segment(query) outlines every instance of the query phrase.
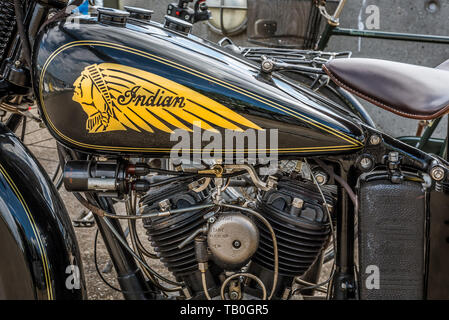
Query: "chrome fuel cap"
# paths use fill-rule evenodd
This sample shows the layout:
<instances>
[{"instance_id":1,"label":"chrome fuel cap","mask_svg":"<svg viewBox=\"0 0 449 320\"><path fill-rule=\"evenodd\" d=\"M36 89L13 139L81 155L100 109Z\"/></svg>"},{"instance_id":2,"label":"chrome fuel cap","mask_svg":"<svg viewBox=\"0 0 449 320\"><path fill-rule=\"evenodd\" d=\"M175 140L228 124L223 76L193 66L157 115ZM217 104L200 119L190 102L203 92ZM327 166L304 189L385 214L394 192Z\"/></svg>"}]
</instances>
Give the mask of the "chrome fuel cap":
<instances>
[{"instance_id":1,"label":"chrome fuel cap","mask_svg":"<svg viewBox=\"0 0 449 320\"><path fill-rule=\"evenodd\" d=\"M154 11L138 7L126 6L124 6L124 9L128 12L130 13L130 18L132 18L140 20L150 21L153 13L154 13Z\"/></svg>"},{"instance_id":2,"label":"chrome fuel cap","mask_svg":"<svg viewBox=\"0 0 449 320\"><path fill-rule=\"evenodd\" d=\"M97 9L98 13L98 20L100 23L118 26L125 26L127 22L127 18L131 15L130 14L129 12L111 8L103 8L101 7Z\"/></svg>"},{"instance_id":3,"label":"chrome fuel cap","mask_svg":"<svg viewBox=\"0 0 449 320\"><path fill-rule=\"evenodd\" d=\"M193 26L191 23L175 17L166 15L165 18L165 27L172 30L181 32L186 33L190 33Z\"/></svg>"}]
</instances>

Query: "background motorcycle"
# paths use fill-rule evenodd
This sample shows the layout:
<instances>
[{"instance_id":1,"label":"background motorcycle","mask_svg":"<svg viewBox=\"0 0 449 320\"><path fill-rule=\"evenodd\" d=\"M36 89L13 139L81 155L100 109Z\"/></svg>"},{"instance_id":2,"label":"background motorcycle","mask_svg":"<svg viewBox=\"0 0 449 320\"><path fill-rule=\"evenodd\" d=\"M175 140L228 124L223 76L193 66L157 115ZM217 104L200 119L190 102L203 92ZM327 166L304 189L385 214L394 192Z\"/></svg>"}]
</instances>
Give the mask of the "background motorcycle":
<instances>
[{"instance_id":1,"label":"background motorcycle","mask_svg":"<svg viewBox=\"0 0 449 320\"><path fill-rule=\"evenodd\" d=\"M128 12L100 9L98 17L81 17L75 22L59 12L45 23L50 6L65 8L65 1L26 2L22 13L19 1L15 1L17 32L8 39L8 55L16 54L5 61L4 96L28 95L31 81L44 121L61 146L59 150L65 185L92 212L112 259L125 299L144 299L175 295L185 298L285 298L319 289L334 298L424 298L444 288L444 272L429 272L432 252L441 257L441 246L433 249L431 227L440 223L428 220L443 211L444 193L439 193L438 207L431 204L438 196L429 196L431 190L444 191L448 163L442 158L425 153L378 131L354 112L329 100L279 74L275 70L286 69L325 73L264 58L261 67L240 55L224 51L220 47L188 34L192 24L169 16L164 26L150 21L151 12L128 7ZM75 240L62 205L53 187L34 159L13 135L4 130L2 148L4 199L19 199L20 207L5 214L7 241L24 250L12 250L27 277L18 280L28 291L28 298L79 298L83 296L82 271ZM260 176L253 166L198 163L196 167L178 163L175 168L164 168L160 159L167 158L174 143L168 139L173 127L186 130L199 118L221 133L226 129L279 129L278 151L281 160L294 162L292 167L283 162L276 175ZM324 250L331 241L336 252L335 267L329 279L320 285L316 283ZM366 270L373 265L378 267L384 280L381 287L373 291L366 284ZM143 221L155 252L146 251L135 231L135 221ZM160 259L176 278L170 280L147 265L146 258ZM167 101L174 101L168 114L150 107L163 88ZM354 220L359 217L359 274L354 264ZM329 76L337 76L352 65L339 64L338 59L327 64ZM66 286L67 268L79 271L78 286ZM133 248L126 244L119 219L128 220ZM116 197L125 201L127 214L116 214L112 204ZM141 87L153 94L153 100L133 99ZM7 264L1 270L3 279L11 279L16 270ZM17 295L17 282L3 290L5 298ZM445 72L423 68L421 72L447 78ZM33 232L18 233L13 230L27 230L24 221L42 223L27 228ZM235 196L234 188L248 189L243 198ZM431 286L431 277L438 278L439 287ZM429 89L435 83L428 79L422 84ZM186 110L176 108L188 99ZM49 206L47 211L39 207L41 201ZM35 192L37 180L43 191ZM404 66L398 72L406 72L410 67ZM61 250L49 250L59 245Z\"/></svg>"}]
</instances>

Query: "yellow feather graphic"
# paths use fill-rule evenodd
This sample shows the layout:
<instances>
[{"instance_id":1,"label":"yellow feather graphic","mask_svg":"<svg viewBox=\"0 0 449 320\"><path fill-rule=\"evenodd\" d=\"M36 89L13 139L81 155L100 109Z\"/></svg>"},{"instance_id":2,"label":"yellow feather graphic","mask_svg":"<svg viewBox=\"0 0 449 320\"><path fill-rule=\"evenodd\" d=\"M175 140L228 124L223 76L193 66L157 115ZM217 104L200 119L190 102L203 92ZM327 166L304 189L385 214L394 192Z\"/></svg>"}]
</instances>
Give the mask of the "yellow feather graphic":
<instances>
[{"instance_id":1,"label":"yellow feather graphic","mask_svg":"<svg viewBox=\"0 0 449 320\"><path fill-rule=\"evenodd\" d=\"M91 65L85 68L74 84L74 93L73 100L79 103L88 117L86 124L86 130L90 133L96 133L125 130L144 131L153 133L158 130L170 133L177 129L192 131L191 126L201 124L201 129L217 132L218 128L240 131L250 128L260 130L264 129L232 110L210 98L178 83L149 72L126 66L110 63Z\"/></svg>"}]
</instances>

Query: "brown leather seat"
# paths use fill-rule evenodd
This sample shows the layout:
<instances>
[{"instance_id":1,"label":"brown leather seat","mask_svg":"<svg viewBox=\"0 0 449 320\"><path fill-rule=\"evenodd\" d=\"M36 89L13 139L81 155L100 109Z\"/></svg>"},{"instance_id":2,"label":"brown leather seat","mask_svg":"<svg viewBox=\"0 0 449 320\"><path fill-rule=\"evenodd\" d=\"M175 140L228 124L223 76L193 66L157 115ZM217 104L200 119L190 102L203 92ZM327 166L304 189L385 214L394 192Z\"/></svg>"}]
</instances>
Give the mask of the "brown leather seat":
<instances>
[{"instance_id":1,"label":"brown leather seat","mask_svg":"<svg viewBox=\"0 0 449 320\"><path fill-rule=\"evenodd\" d=\"M405 117L416 119L430 120L449 112L449 60L434 69L425 67L383 60L358 58L349 59L334 59L322 67L336 84L372 103L385 109Z\"/></svg>"}]
</instances>

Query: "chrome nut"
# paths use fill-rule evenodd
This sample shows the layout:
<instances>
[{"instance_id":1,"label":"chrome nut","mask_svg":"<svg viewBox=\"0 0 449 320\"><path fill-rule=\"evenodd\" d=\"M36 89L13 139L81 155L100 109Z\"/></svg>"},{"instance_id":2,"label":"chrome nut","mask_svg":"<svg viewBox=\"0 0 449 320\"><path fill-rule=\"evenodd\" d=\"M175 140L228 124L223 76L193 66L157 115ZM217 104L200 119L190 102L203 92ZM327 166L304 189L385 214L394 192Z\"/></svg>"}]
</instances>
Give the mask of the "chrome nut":
<instances>
[{"instance_id":1,"label":"chrome nut","mask_svg":"<svg viewBox=\"0 0 449 320\"><path fill-rule=\"evenodd\" d=\"M376 135L372 135L370 138L370 140L369 140L371 145L376 145L380 144L382 140L380 136Z\"/></svg>"},{"instance_id":2,"label":"chrome nut","mask_svg":"<svg viewBox=\"0 0 449 320\"><path fill-rule=\"evenodd\" d=\"M272 60L267 59L263 61L261 67L263 72L268 73L272 72L273 68L274 68L274 64Z\"/></svg>"},{"instance_id":3,"label":"chrome nut","mask_svg":"<svg viewBox=\"0 0 449 320\"><path fill-rule=\"evenodd\" d=\"M443 180L445 176L445 172L443 168L440 166L436 166L431 169L430 175L434 181L439 181Z\"/></svg>"}]
</instances>

